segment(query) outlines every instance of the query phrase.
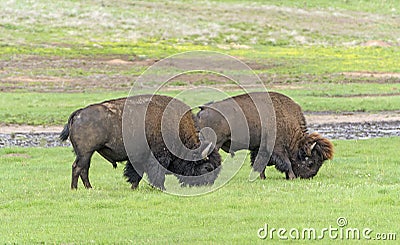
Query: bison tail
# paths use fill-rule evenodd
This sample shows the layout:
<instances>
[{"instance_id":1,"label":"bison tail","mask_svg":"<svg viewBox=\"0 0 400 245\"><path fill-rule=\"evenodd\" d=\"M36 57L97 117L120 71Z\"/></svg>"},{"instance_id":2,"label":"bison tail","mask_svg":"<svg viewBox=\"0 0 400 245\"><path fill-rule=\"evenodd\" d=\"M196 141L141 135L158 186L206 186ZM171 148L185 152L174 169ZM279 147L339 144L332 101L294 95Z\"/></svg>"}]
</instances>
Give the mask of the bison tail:
<instances>
[{"instance_id":1,"label":"bison tail","mask_svg":"<svg viewBox=\"0 0 400 245\"><path fill-rule=\"evenodd\" d=\"M62 141L64 141L68 139L69 135L70 131L69 133L70 126L72 123L72 121L73 117L81 110L76 110L78 111L73 112L70 117L69 116L68 122L64 127L61 133L60 134L59 139Z\"/></svg>"},{"instance_id":2,"label":"bison tail","mask_svg":"<svg viewBox=\"0 0 400 245\"><path fill-rule=\"evenodd\" d=\"M63 129L62 132L61 132L59 137L61 141L64 141L68 139L69 135L69 124L66 124Z\"/></svg>"}]
</instances>

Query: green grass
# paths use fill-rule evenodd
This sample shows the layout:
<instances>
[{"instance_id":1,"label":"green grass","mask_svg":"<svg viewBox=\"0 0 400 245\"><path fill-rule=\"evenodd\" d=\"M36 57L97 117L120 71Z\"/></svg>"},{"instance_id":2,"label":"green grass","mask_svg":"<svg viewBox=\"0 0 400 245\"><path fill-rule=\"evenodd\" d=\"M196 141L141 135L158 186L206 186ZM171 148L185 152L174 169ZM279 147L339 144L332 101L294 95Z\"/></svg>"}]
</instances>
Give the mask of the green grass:
<instances>
[{"instance_id":1,"label":"green grass","mask_svg":"<svg viewBox=\"0 0 400 245\"><path fill-rule=\"evenodd\" d=\"M289 7L309 9L325 9L329 8L337 10L350 10L360 12L382 13L389 14L399 10L395 9L396 10L392 10L398 6L398 2L395 0L375 1L365 0L335 0L331 1L311 0L305 2L293 0L282 1L278 0L270 0L266 1L262 0L258 0L254 2L257 2L272 5ZM243 1L238 0L223 0L219 2L228 2L239 3Z\"/></svg>"},{"instance_id":2,"label":"green grass","mask_svg":"<svg viewBox=\"0 0 400 245\"><path fill-rule=\"evenodd\" d=\"M364 112L374 112L386 110L398 110L400 107L400 96L388 97L374 97L374 96L362 98L331 98L317 97L305 96L303 97L298 97L296 101L301 105L304 111L322 111L345 112L355 112L359 111Z\"/></svg>"},{"instance_id":3,"label":"green grass","mask_svg":"<svg viewBox=\"0 0 400 245\"><path fill-rule=\"evenodd\" d=\"M337 217L345 217L348 221L347 227L363 229L368 227L373 230L371 237L378 233L399 233L400 180L398 166L400 162L397 152L400 145L400 138L382 138L369 140L334 141L336 153L334 160L325 163L316 177L311 180L286 181L283 175L272 168L267 169L267 181L248 182L250 170L248 159L237 175L224 187L206 195L194 197L182 197L165 194L151 188L143 181L137 191L132 191L122 177L122 164L116 170L96 153L92 162L90 177L95 189L85 191L80 181L78 191L69 191L71 165L74 158L70 148L0 148L1 195L0 204L0 243L25 243L133 243L137 244L152 243L234 243L243 244L265 242L257 238L257 230L267 224L271 227L290 229L337 227L336 221ZM325 237L324 243L336 242ZM274 241L280 240L275 236Z\"/></svg>"},{"instance_id":4,"label":"green grass","mask_svg":"<svg viewBox=\"0 0 400 245\"><path fill-rule=\"evenodd\" d=\"M0 121L4 123L38 125L62 125L66 123L70 114L74 111L90 104L110 99L127 96L129 92L117 92L115 93L75 93L71 94L67 93L1 93L0 104Z\"/></svg>"},{"instance_id":5,"label":"green grass","mask_svg":"<svg viewBox=\"0 0 400 245\"><path fill-rule=\"evenodd\" d=\"M305 83L291 84L287 84L287 88L285 88L285 85L278 87L279 92L281 92L291 96L298 97L304 96L327 97L355 97L380 95L385 96L397 95L400 91L400 83L362 83L350 82L350 81L342 83L324 83L316 81L317 82ZM274 89L274 85L271 85L273 91Z\"/></svg>"},{"instance_id":6,"label":"green grass","mask_svg":"<svg viewBox=\"0 0 400 245\"><path fill-rule=\"evenodd\" d=\"M269 75L284 75L297 76L306 74L313 75L335 74L336 73L356 71L391 72L400 72L400 67L396 64L400 63L400 51L399 47L382 48L374 47L304 47L298 46L294 47L256 46L252 49L248 50L226 50L215 47L188 44L184 44L176 46L175 43L163 43L139 42L137 43L108 43L102 44L102 48L94 47L90 45L85 46L77 45L71 48L59 47L36 47L19 45L17 46L0 46L0 59L7 60L16 55L33 55L45 57L84 58L92 60L109 56L117 56L159 58L164 58L182 52L203 50L220 52L237 57L246 62L256 62L265 67L254 70L258 73ZM78 77L84 75L103 74L114 75L112 74L131 75L139 76L144 69L141 67L134 67L121 73L121 71L106 71L93 69L89 70L82 70L85 68L77 68L73 67L68 70L68 77ZM65 70L44 70L40 67L35 70L18 70L18 74L35 75L42 75L65 76Z\"/></svg>"},{"instance_id":7,"label":"green grass","mask_svg":"<svg viewBox=\"0 0 400 245\"><path fill-rule=\"evenodd\" d=\"M65 124L70 114L77 109L82 108L90 104L96 103L111 99L128 96L129 92L118 91L118 92L76 93L33 93L29 92L23 93L19 92L11 93L0 93L0 123L11 124L46 125L61 125ZM373 94L379 91L383 94L391 95L392 92L397 90L398 84L390 85L370 85L369 89L352 90L350 85L339 85L319 84L318 86L310 84L304 84L294 89L272 89L290 96L295 101L301 105L304 111L319 111L350 112L363 111L372 112L392 110L398 110L400 107L400 96L396 95L390 96L377 96ZM182 90L162 92L164 94L171 96L176 96L192 107L203 104L210 101L217 101L226 97L243 93L243 91L227 91L197 90ZM315 91L309 89L311 87L316 87ZM194 92L197 96L192 96ZM360 96L360 93L365 96Z\"/></svg>"},{"instance_id":8,"label":"green grass","mask_svg":"<svg viewBox=\"0 0 400 245\"><path fill-rule=\"evenodd\" d=\"M240 53L246 53L246 57L252 57L252 59L259 59L262 61L270 59L272 67L265 71L271 74L327 74L352 71L388 71L399 72L400 70L396 64L400 58L398 47L388 48L389 49L374 47L299 47L263 47L259 49L231 52L235 55L240 56Z\"/></svg>"}]
</instances>

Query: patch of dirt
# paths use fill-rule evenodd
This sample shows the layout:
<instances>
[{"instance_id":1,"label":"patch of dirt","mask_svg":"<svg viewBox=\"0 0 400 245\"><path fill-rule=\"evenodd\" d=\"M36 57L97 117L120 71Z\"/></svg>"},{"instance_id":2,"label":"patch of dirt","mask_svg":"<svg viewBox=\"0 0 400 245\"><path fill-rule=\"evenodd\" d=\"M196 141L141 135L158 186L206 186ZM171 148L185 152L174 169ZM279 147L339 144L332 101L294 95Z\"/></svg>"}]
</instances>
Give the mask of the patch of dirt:
<instances>
[{"instance_id":1,"label":"patch of dirt","mask_svg":"<svg viewBox=\"0 0 400 245\"><path fill-rule=\"evenodd\" d=\"M134 78L126 76L122 76L116 75L112 76L102 75L97 75L90 77L81 77L71 78L63 77L41 76L28 77L24 76L15 76L2 79L1 78L0 91L5 92L30 91L31 92L63 92L68 93L72 92L103 91L119 91L124 90L128 91L132 85Z\"/></svg>"},{"instance_id":2,"label":"patch of dirt","mask_svg":"<svg viewBox=\"0 0 400 245\"><path fill-rule=\"evenodd\" d=\"M362 77L381 78L400 78L400 73L395 73L389 72L391 73L385 72L377 72L363 71L360 71L356 72L343 72L342 74L348 77Z\"/></svg>"},{"instance_id":3,"label":"patch of dirt","mask_svg":"<svg viewBox=\"0 0 400 245\"><path fill-rule=\"evenodd\" d=\"M27 154L19 153L11 153L3 155L3 157L18 157L27 159L32 157L31 156Z\"/></svg>"},{"instance_id":4,"label":"patch of dirt","mask_svg":"<svg viewBox=\"0 0 400 245\"><path fill-rule=\"evenodd\" d=\"M358 123L381 122L387 122L400 121L400 111L385 111L387 112L371 113L361 112L357 112L339 113L339 114L327 112L317 113L304 113L308 124L327 124L350 123Z\"/></svg>"},{"instance_id":5,"label":"patch of dirt","mask_svg":"<svg viewBox=\"0 0 400 245\"><path fill-rule=\"evenodd\" d=\"M4 134L23 133L44 133L57 132L61 132L63 128L63 126L41 126L23 125L19 125L13 124L11 125L0 125L0 134Z\"/></svg>"},{"instance_id":6,"label":"patch of dirt","mask_svg":"<svg viewBox=\"0 0 400 245\"><path fill-rule=\"evenodd\" d=\"M222 44L217 45L218 48L226 50L235 49L243 49L248 50L246 49L251 49L251 47L247 45L244 45L233 43L228 44L230 45Z\"/></svg>"},{"instance_id":7,"label":"patch of dirt","mask_svg":"<svg viewBox=\"0 0 400 245\"><path fill-rule=\"evenodd\" d=\"M130 64L130 65L134 62L128 61L127 61L119 59L113 59L105 62L112 65L125 65Z\"/></svg>"},{"instance_id":8,"label":"patch of dirt","mask_svg":"<svg viewBox=\"0 0 400 245\"><path fill-rule=\"evenodd\" d=\"M56 57L44 57L32 55L18 55L9 60L0 60L0 91L8 92L19 91L52 92L75 92L105 90L129 90L137 76L130 74L135 73L139 74L143 70L155 63L157 59L145 59L134 57L122 56L113 56L94 59L86 58L76 58L72 59Z\"/></svg>"},{"instance_id":9,"label":"patch of dirt","mask_svg":"<svg viewBox=\"0 0 400 245\"><path fill-rule=\"evenodd\" d=\"M371 40L361 44L361 46L372 47L389 47L393 46L393 45L387 42L379 40Z\"/></svg>"},{"instance_id":10,"label":"patch of dirt","mask_svg":"<svg viewBox=\"0 0 400 245\"><path fill-rule=\"evenodd\" d=\"M374 97L384 97L399 96L400 94L400 92L393 92L385 94L380 93L376 93L358 94L353 94L335 95L329 95L329 97L336 98L357 98Z\"/></svg>"},{"instance_id":11,"label":"patch of dirt","mask_svg":"<svg viewBox=\"0 0 400 245\"><path fill-rule=\"evenodd\" d=\"M134 60L124 60L117 58L118 59L114 59L105 61L107 64L116 65L125 65L132 66L147 67L152 65L158 61L159 60L154 59L150 59Z\"/></svg>"}]
</instances>

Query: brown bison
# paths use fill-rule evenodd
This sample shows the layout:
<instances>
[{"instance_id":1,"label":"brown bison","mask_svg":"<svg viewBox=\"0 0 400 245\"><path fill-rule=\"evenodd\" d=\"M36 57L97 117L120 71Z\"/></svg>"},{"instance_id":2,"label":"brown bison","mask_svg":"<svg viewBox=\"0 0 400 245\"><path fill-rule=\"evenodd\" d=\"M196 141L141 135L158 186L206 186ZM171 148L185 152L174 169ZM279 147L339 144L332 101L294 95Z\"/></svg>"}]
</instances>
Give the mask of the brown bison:
<instances>
[{"instance_id":1,"label":"brown bison","mask_svg":"<svg viewBox=\"0 0 400 245\"><path fill-rule=\"evenodd\" d=\"M297 177L308 178L315 176L325 160L333 158L333 146L329 140L316 133L308 133L305 119L300 106L288 97L282 94L274 92L253 92L255 93L244 94L229 98L218 102L214 102L201 106L196 118L197 124L200 130L206 127L213 129L217 138L216 143L216 148L221 148L226 152L233 154L236 150L246 149L250 150L251 156L251 164L254 170L260 173L260 178L265 180L265 170L266 166L274 165L280 171L285 173L287 179L292 179ZM242 137L237 137L233 140L231 129L226 118L235 118L231 122L241 117L240 113L244 114L248 127L249 142L247 146L244 146ZM268 123L271 125L262 125L260 117L265 115L259 115L258 111L271 117L275 117L275 123ZM275 144L269 148L267 147L268 143L261 144L262 139L267 139L271 141L267 134L274 135L269 132L275 132ZM237 105L242 110L231 110ZM273 111L268 109L271 102L273 106ZM261 130L264 127L268 127L264 134ZM248 128L243 125L242 130L246 131ZM267 119L262 122L270 122ZM268 151L273 148L272 153Z\"/></svg>"},{"instance_id":2,"label":"brown bison","mask_svg":"<svg viewBox=\"0 0 400 245\"><path fill-rule=\"evenodd\" d=\"M200 185L213 184L219 173L221 162L220 156L217 150L211 148L211 143L200 142L195 126L192 113L189 107L181 101L170 97L158 95L140 95L126 98L121 98L87 106L72 113L66 125L60 135L60 140L65 140L69 137L75 152L76 158L72 165L72 177L71 188L76 190L79 175L87 189L92 187L89 181L89 168L92 155L96 151L115 167L117 162L127 161L124 174L133 189L137 187L145 171L147 173L150 184L157 188L164 189L165 174L175 174L182 185ZM168 107L168 115L162 114ZM170 140L175 142L166 142L165 139Z\"/></svg>"}]
</instances>

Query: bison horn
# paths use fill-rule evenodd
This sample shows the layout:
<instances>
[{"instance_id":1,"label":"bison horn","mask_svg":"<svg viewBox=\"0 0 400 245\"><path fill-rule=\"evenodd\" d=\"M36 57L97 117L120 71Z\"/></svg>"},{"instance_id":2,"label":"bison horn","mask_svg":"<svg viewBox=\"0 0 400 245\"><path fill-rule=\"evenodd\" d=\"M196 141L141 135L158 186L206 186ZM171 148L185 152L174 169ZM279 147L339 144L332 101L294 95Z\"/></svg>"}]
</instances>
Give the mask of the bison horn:
<instances>
[{"instance_id":1,"label":"bison horn","mask_svg":"<svg viewBox=\"0 0 400 245\"><path fill-rule=\"evenodd\" d=\"M212 143L208 143L210 144L201 152L201 156L203 159L207 157L208 155L208 153L212 145Z\"/></svg>"},{"instance_id":2,"label":"bison horn","mask_svg":"<svg viewBox=\"0 0 400 245\"><path fill-rule=\"evenodd\" d=\"M315 142L311 145L310 150L311 152L315 146L317 142Z\"/></svg>"}]
</instances>

